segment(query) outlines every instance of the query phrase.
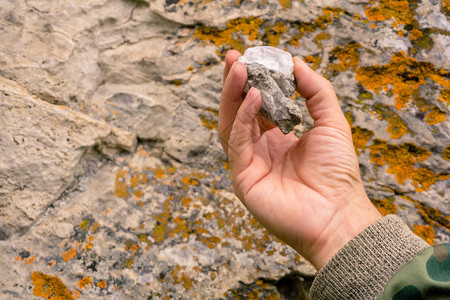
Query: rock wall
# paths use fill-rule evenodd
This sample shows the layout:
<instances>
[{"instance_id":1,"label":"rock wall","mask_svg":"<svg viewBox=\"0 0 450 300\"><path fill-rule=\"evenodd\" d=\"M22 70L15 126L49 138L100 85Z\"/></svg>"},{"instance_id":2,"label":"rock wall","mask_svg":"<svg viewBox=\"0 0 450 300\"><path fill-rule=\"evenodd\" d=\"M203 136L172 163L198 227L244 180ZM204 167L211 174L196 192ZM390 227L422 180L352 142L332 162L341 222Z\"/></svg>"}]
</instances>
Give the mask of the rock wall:
<instances>
[{"instance_id":1,"label":"rock wall","mask_svg":"<svg viewBox=\"0 0 450 300\"><path fill-rule=\"evenodd\" d=\"M226 158L222 152L216 131L224 55L228 49L245 50L249 46L268 45L277 46L299 56L333 83L352 130L363 178L370 198L383 214L398 213L418 235L431 243L450 242L449 170L450 166L449 126L450 80L450 4L448 0L353 1L247 0L83 0L76 1L0 0L0 268L0 299L34 299L60 296L64 299L304 299L316 271L309 263L259 225L233 195ZM295 129L298 135L312 127L308 116L303 125ZM303 101L297 94L292 101Z\"/></svg>"}]
</instances>

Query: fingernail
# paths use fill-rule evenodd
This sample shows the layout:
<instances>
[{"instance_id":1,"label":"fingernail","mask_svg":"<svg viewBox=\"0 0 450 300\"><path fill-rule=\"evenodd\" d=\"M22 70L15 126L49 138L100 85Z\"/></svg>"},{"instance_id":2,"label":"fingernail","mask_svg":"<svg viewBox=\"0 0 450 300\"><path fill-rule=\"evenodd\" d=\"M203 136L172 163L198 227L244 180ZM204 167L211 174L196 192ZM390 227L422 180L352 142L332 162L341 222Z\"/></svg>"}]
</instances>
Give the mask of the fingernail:
<instances>
[{"instance_id":1,"label":"fingernail","mask_svg":"<svg viewBox=\"0 0 450 300\"><path fill-rule=\"evenodd\" d=\"M260 93L258 89L254 87L251 87L249 91L248 90L248 94L249 94L251 99L254 99L258 97Z\"/></svg>"},{"instance_id":2,"label":"fingernail","mask_svg":"<svg viewBox=\"0 0 450 300\"><path fill-rule=\"evenodd\" d=\"M236 63L235 61L232 65L231 69L230 67L230 73L229 71L230 75L233 71L236 64Z\"/></svg>"},{"instance_id":3,"label":"fingernail","mask_svg":"<svg viewBox=\"0 0 450 300\"><path fill-rule=\"evenodd\" d=\"M301 59L297 56L296 55L293 59L295 64L296 63L301 65L304 66L305 66L309 68L309 66Z\"/></svg>"}]
</instances>

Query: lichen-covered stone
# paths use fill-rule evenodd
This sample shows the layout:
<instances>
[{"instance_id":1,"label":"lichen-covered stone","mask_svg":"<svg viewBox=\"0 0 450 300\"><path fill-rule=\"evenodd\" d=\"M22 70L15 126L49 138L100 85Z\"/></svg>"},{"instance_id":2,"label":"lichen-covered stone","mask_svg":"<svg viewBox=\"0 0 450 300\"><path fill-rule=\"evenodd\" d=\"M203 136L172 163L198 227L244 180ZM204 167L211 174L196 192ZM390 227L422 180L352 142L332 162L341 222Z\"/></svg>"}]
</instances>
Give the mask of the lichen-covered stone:
<instances>
[{"instance_id":1,"label":"lichen-covered stone","mask_svg":"<svg viewBox=\"0 0 450 300\"><path fill-rule=\"evenodd\" d=\"M216 133L225 52L232 48L244 52L247 48L264 45L274 46L301 57L334 85L342 108L350 123L367 193L383 214L394 213L405 219L414 231L431 243L449 241L448 173L450 160L448 138L450 48L448 10L443 1L361 1L297 1L111 0L60 1L10 0L0 4L1 41L0 48L0 225L4 233L0 245L0 299L19 299L60 294L77 299L179 299L288 298L294 293L305 297L315 270L305 260L258 225L233 195L227 162ZM302 104L303 130L311 129L313 122Z\"/></svg>"}]
</instances>

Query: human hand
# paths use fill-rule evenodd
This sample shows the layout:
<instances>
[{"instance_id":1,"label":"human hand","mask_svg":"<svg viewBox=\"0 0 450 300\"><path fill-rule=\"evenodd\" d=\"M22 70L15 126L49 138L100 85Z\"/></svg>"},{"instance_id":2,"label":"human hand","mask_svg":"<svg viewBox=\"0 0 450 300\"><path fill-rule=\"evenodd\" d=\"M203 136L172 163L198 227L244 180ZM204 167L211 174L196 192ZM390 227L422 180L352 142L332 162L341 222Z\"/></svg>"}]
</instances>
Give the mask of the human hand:
<instances>
[{"instance_id":1,"label":"human hand","mask_svg":"<svg viewBox=\"0 0 450 300\"><path fill-rule=\"evenodd\" d=\"M307 109L314 120L314 128L298 138L292 133L285 135L276 127L263 120L259 114L261 99L259 91L254 88L250 89L244 99L243 91L247 80L246 66L237 62L240 52L232 50L227 53L224 74L224 82L219 111L219 133L222 145L229 158L235 193L256 219L265 227L311 262L319 270L341 248L354 237L381 217L366 195L361 179L357 157L353 146L350 128L340 108L338 100L331 84L325 79L316 73L298 58L294 58L294 73L297 83L297 90L306 100Z\"/></svg>"}]
</instances>

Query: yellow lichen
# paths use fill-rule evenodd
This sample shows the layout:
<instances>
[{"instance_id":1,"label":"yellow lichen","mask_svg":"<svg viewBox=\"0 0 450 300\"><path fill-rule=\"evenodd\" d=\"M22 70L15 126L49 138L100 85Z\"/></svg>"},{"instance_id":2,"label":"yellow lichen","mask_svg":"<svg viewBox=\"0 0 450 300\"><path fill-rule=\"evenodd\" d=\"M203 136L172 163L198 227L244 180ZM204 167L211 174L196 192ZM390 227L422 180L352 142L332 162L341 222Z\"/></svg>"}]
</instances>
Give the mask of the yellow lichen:
<instances>
[{"instance_id":1,"label":"yellow lichen","mask_svg":"<svg viewBox=\"0 0 450 300\"><path fill-rule=\"evenodd\" d=\"M77 250L74 248L72 248L68 250L64 253L63 257L65 261L68 261L75 257L77 254Z\"/></svg>"},{"instance_id":2,"label":"yellow lichen","mask_svg":"<svg viewBox=\"0 0 450 300\"><path fill-rule=\"evenodd\" d=\"M83 229L85 231L87 231L89 228L90 220L88 219L86 219L82 221L79 225L79 227Z\"/></svg>"},{"instance_id":3,"label":"yellow lichen","mask_svg":"<svg viewBox=\"0 0 450 300\"><path fill-rule=\"evenodd\" d=\"M434 241L436 237L435 232L433 226L429 225L414 225L413 228L413 232L420 237L425 240L428 244L433 245L436 243Z\"/></svg>"},{"instance_id":4,"label":"yellow lichen","mask_svg":"<svg viewBox=\"0 0 450 300\"><path fill-rule=\"evenodd\" d=\"M370 21L384 21L390 19L394 19L393 27L397 28L399 24L409 25L416 24L417 22L414 16L414 11L409 2L413 2L415 1L401 0L394 1L390 0L379 0L375 6L370 6L366 7L366 15ZM373 0L372 3L376 3Z\"/></svg>"},{"instance_id":5,"label":"yellow lichen","mask_svg":"<svg viewBox=\"0 0 450 300\"><path fill-rule=\"evenodd\" d=\"M450 0L443 0L442 3L442 5L441 12L449 18L450 16Z\"/></svg>"},{"instance_id":6,"label":"yellow lichen","mask_svg":"<svg viewBox=\"0 0 450 300\"><path fill-rule=\"evenodd\" d=\"M78 281L79 290L80 289L88 289L89 286L93 287L93 278L88 276L87 276Z\"/></svg>"},{"instance_id":7,"label":"yellow lichen","mask_svg":"<svg viewBox=\"0 0 450 300\"><path fill-rule=\"evenodd\" d=\"M374 134L372 131L363 128L357 127L352 127L352 134L354 147L357 154L360 154L362 150L366 148L365 146Z\"/></svg>"},{"instance_id":8,"label":"yellow lichen","mask_svg":"<svg viewBox=\"0 0 450 300\"><path fill-rule=\"evenodd\" d=\"M251 17L247 18L239 18L228 21L224 29L220 29L203 25L198 25L194 34L197 39L211 42L218 46L234 49L243 52L246 48L245 38L251 41L262 40L266 45L277 46L281 37L288 29L286 25L282 22L270 23L259 18ZM291 26L298 29L298 34L295 34L289 41L290 44L299 46L298 40L302 37L304 33L311 33L319 29L325 30L329 24L331 24L346 11L342 9L333 7L326 7L322 9L323 14L310 23L302 23ZM285 1L286 3L291 1Z\"/></svg>"},{"instance_id":9,"label":"yellow lichen","mask_svg":"<svg viewBox=\"0 0 450 300\"><path fill-rule=\"evenodd\" d=\"M126 178L128 174L129 173L125 170L119 170L117 173L115 183L115 194L117 197L125 199L129 197L130 195L128 191L127 190Z\"/></svg>"},{"instance_id":10,"label":"yellow lichen","mask_svg":"<svg viewBox=\"0 0 450 300\"><path fill-rule=\"evenodd\" d=\"M288 9L292 8L292 0L278 0L280 4L283 9Z\"/></svg>"},{"instance_id":11,"label":"yellow lichen","mask_svg":"<svg viewBox=\"0 0 450 300\"><path fill-rule=\"evenodd\" d=\"M44 274L36 271L31 274L31 279L33 286L34 284L33 290L33 294L37 297L41 297L53 300L74 300L74 297L71 292L68 291L67 287L63 284L61 280L55 276Z\"/></svg>"},{"instance_id":12,"label":"yellow lichen","mask_svg":"<svg viewBox=\"0 0 450 300\"><path fill-rule=\"evenodd\" d=\"M33 263L36 259L36 257L34 256L29 256L29 257L25 259L25 263L28 264L29 264Z\"/></svg>"},{"instance_id":13,"label":"yellow lichen","mask_svg":"<svg viewBox=\"0 0 450 300\"><path fill-rule=\"evenodd\" d=\"M450 146L449 144L443 152L442 155L443 159L448 160L446 161L450 161Z\"/></svg>"},{"instance_id":14,"label":"yellow lichen","mask_svg":"<svg viewBox=\"0 0 450 300\"><path fill-rule=\"evenodd\" d=\"M409 143L398 145L388 144L387 142L379 140L375 140L372 146L370 146L371 158L371 162L381 166L385 164L388 164L387 172L394 175L397 181L401 184L405 184L405 180L411 180L414 187L417 192L421 192L429 189L436 181L440 179L440 174L436 174L427 167L415 168L415 164L422 162L428 158L431 153L427 149L419 147L413 144Z\"/></svg>"},{"instance_id":15,"label":"yellow lichen","mask_svg":"<svg viewBox=\"0 0 450 300\"><path fill-rule=\"evenodd\" d=\"M386 130L390 135L390 139L398 139L405 135L409 130L405 122L397 113L393 111L387 106L382 105L377 103L371 108L375 111L381 121L382 120L388 122L388 126Z\"/></svg>"},{"instance_id":16,"label":"yellow lichen","mask_svg":"<svg viewBox=\"0 0 450 300\"><path fill-rule=\"evenodd\" d=\"M211 130L214 130L218 128L218 124L217 120L210 118L209 118L206 116L202 115L201 117L202 125L207 128Z\"/></svg>"},{"instance_id":17,"label":"yellow lichen","mask_svg":"<svg viewBox=\"0 0 450 300\"><path fill-rule=\"evenodd\" d=\"M339 62L337 63L330 64L330 68L337 71L344 71L350 69L355 70L359 65L360 58L359 53L360 44L356 42L352 42L347 44L343 47L340 45L332 49L331 56L337 58Z\"/></svg>"},{"instance_id":18,"label":"yellow lichen","mask_svg":"<svg viewBox=\"0 0 450 300\"><path fill-rule=\"evenodd\" d=\"M421 31L417 29L412 29L414 30L411 30L409 38L411 41L421 38L423 34L422 31Z\"/></svg>"},{"instance_id":19,"label":"yellow lichen","mask_svg":"<svg viewBox=\"0 0 450 300\"><path fill-rule=\"evenodd\" d=\"M273 29L271 26L266 26L265 29L265 36L266 44L270 46L276 47L279 43L281 35L285 33L287 29L284 23L282 22L278 22L274 25Z\"/></svg>"},{"instance_id":20,"label":"yellow lichen","mask_svg":"<svg viewBox=\"0 0 450 300\"><path fill-rule=\"evenodd\" d=\"M322 61L322 60L321 56L315 56L309 55L311 56L306 56L304 59L305 62L308 63L311 68L315 70L316 69L319 67Z\"/></svg>"},{"instance_id":21,"label":"yellow lichen","mask_svg":"<svg viewBox=\"0 0 450 300\"><path fill-rule=\"evenodd\" d=\"M441 93L439 99L440 101L445 103L446 101L447 105L450 105L450 88L446 88L442 90L441 89Z\"/></svg>"},{"instance_id":22,"label":"yellow lichen","mask_svg":"<svg viewBox=\"0 0 450 300\"><path fill-rule=\"evenodd\" d=\"M152 171L154 174L156 178L161 179L164 177L165 173L165 171L166 171L164 166L162 166L152 169Z\"/></svg>"},{"instance_id":23,"label":"yellow lichen","mask_svg":"<svg viewBox=\"0 0 450 300\"><path fill-rule=\"evenodd\" d=\"M432 110L426 115L425 120L429 125L433 125L441 123L446 121L446 113L442 112L438 107L434 106L430 109Z\"/></svg>"},{"instance_id":24,"label":"yellow lichen","mask_svg":"<svg viewBox=\"0 0 450 300\"><path fill-rule=\"evenodd\" d=\"M322 41L330 39L331 36L328 34L322 31L320 32L319 32L313 40L317 45L319 48L323 48Z\"/></svg>"},{"instance_id":25,"label":"yellow lichen","mask_svg":"<svg viewBox=\"0 0 450 300\"><path fill-rule=\"evenodd\" d=\"M179 267L181 266L177 265L171 270L171 275L174 281L174 284L182 284L186 291L189 291L193 286L193 285L196 281L196 280L189 277L184 271L186 268L185 266Z\"/></svg>"},{"instance_id":26,"label":"yellow lichen","mask_svg":"<svg viewBox=\"0 0 450 300\"><path fill-rule=\"evenodd\" d=\"M376 207L380 213L384 216L391 214L396 214L397 210L397 206L393 203L394 199L392 198L388 198L390 199L373 199L371 200L372 202Z\"/></svg>"},{"instance_id":27,"label":"yellow lichen","mask_svg":"<svg viewBox=\"0 0 450 300\"><path fill-rule=\"evenodd\" d=\"M203 40L211 41L217 46L222 46L227 45L236 50L243 52L246 48L244 43L241 38L243 36L247 36L250 41L263 38L258 31L264 20L250 16L249 18L239 18L228 21L225 29L220 29L199 25L194 34L198 39Z\"/></svg>"},{"instance_id":28,"label":"yellow lichen","mask_svg":"<svg viewBox=\"0 0 450 300\"><path fill-rule=\"evenodd\" d=\"M392 91L396 96L395 98L396 102L395 107L399 110L405 107L410 100L415 91L422 85L426 84L426 79L430 78L447 89L450 84L450 81L443 77L445 70L441 69L436 69L431 63L417 60L411 57L407 57L404 52L397 52L391 56L391 62L381 66L376 65L372 66L358 68L356 72L356 78L362 85L368 89L378 93L382 90L388 91L392 89Z\"/></svg>"}]
</instances>

